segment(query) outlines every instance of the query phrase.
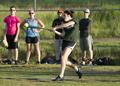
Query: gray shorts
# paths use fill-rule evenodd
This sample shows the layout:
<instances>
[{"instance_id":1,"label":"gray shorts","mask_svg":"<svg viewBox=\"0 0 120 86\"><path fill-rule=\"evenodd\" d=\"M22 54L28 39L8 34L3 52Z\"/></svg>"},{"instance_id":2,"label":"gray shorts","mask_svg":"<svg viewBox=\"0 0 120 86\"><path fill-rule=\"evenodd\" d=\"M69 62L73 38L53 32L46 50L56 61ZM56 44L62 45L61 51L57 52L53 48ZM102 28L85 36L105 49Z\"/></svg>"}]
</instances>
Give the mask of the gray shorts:
<instances>
[{"instance_id":1,"label":"gray shorts","mask_svg":"<svg viewBox=\"0 0 120 86\"><path fill-rule=\"evenodd\" d=\"M92 50L93 42L92 36L90 34L89 36L84 38L80 38L80 45L81 51L88 50Z\"/></svg>"}]
</instances>

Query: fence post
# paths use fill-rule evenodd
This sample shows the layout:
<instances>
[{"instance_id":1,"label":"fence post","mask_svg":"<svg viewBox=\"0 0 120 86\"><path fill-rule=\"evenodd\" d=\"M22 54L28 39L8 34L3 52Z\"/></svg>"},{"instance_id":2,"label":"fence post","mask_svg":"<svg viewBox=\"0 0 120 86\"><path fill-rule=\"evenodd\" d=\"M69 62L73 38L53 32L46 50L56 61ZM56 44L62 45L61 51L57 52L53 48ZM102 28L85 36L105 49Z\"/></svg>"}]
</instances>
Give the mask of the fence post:
<instances>
[{"instance_id":1,"label":"fence post","mask_svg":"<svg viewBox=\"0 0 120 86\"><path fill-rule=\"evenodd\" d=\"M34 0L34 9L36 12L36 0Z\"/></svg>"}]
</instances>

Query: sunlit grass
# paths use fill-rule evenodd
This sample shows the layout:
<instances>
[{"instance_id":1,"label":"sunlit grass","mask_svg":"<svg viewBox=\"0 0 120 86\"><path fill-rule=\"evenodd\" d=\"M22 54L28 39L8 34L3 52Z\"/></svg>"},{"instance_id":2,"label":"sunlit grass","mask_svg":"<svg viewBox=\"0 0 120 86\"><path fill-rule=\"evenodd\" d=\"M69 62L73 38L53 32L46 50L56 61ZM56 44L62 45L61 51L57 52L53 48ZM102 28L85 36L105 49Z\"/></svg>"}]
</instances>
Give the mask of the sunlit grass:
<instances>
[{"instance_id":1,"label":"sunlit grass","mask_svg":"<svg viewBox=\"0 0 120 86\"><path fill-rule=\"evenodd\" d=\"M67 86L80 86L78 85L85 86L104 86L119 86L120 82L119 83L120 77L119 73L120 67L118 66L94 66L88 67L90 66L84 66L82 67L83 75L82 79L79 80L77 75L76 75L74 71L68 68L67 69L65 73L65 81L61 82L55 82L51 81L52 79L53 78L59 74L60 69L60 65L48 65L44 64L46 65L20 65L16 66L12 65L0 65L0 86L5 86L9 84L9 86L22 86L20 85L27 86L46 86L62 86L60 85Z\"/></svg>"},{"instance_id":2,"label":"sunlit grass","mask_svg":"<svg viewBox=\"0 0 120 86\"><path fill-rule=\"evenodd\" d=\"M120 53L119 54L120 48L120 42L119 40L115 40L111 41L111 42L107 39L103 41L102 42L102 38L101 41L98 41L94 42L93 48L94 52L94 59L96 59L102 57L108 57L112 59L113 59L113 60L115 63L115 65L120 65L120 57L119 59ZM41 55L41 59L45 57L44 56L48 53L50 53L50 54L53 58L54 59L55 59L54 46L55 48L54 44L54 40L41 40L40 43ZM21 64L24 63L25 59L26 61L26 46L25 41L20 41L19 46L20 44L19 49L19 59L21 62ZM79 41L73 52L71 55L72 55L72 59L73 58L79 62L81 58L81 53L79 43ZM3 57L3 59L7 58L7 49L5 49L1 47L0 50L1 54L0 52L1 57ZM32 48L32 52L30 60L31 64L34 63L35 63L36 59L34 52L34 48Z\"/></svg>"}]
</instances>

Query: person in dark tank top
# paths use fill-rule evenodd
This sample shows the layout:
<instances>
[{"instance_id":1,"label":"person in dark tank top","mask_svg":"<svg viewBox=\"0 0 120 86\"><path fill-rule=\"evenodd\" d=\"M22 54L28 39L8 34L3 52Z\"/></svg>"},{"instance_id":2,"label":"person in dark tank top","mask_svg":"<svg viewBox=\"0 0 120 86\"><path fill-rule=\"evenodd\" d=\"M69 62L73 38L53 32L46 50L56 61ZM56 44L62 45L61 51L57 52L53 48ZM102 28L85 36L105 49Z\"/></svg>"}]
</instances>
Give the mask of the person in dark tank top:
<instances>
[{"instance_id":1,"label":"person in dark tank top","mask_svg":"<svg viewBox=\"0 0 120 86\"><path fill-rule=\"evenodd\" d=\"M76 45L77 41L77 36L76 38L77 32L77 30L76 25L77 25L74 19L73 18L73 14L74 12L72 10L68 9L64 11L64 23L60 25L53 28L53 31L57 34L63 36L62 50L61 61L61 70L59 75L54 79L52 80L55 81L63 81L64 79L64 74L66 67L67 66L68 66L74 69L77 74L79 77L80 78L82 77L82 73L80 69L77 65L72 63L72 62L68 60L68 58L71 53ZM61 33L57 31L59 29L64 29L64 31L65 32Z\"/></svg>"}]
</instances>

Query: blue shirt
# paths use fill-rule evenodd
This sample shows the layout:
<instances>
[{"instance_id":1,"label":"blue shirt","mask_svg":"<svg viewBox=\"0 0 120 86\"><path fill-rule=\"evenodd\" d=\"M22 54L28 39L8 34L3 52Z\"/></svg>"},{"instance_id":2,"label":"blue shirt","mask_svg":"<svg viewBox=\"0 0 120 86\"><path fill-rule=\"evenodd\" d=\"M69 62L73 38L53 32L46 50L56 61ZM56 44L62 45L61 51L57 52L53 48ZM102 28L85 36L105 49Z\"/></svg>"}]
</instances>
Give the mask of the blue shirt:
<instances>
[{"instance_id":1,"label":"blue shirt","mask_svg":"<svg viewBox=\"0 0 120 86\"><path fill-rule=\"evenodd\" d=\"M38 23L36 19L32 19L32 20L28 18L27 20L26 18L26 23L28 23L29 27L27 28L26 35L28 37L35 37L39 36L39 33L34 31L34 29L39 29L34 27L38 27Z\"/></svg>"}]
</instances>

